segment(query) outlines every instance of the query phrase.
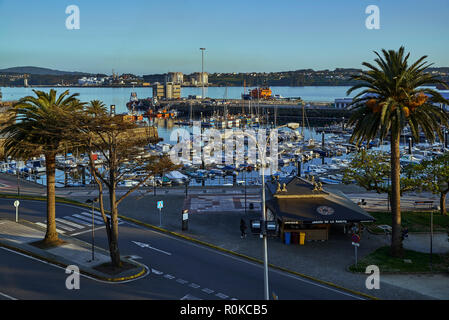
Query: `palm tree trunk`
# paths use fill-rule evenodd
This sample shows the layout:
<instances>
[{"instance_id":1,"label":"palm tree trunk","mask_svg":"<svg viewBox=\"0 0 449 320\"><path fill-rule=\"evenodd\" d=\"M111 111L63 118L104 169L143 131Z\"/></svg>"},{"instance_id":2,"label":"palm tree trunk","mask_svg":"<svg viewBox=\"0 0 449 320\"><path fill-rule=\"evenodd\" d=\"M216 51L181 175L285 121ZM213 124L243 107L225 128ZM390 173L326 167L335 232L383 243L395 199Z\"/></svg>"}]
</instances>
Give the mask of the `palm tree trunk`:
<instances>
[{"instance_id":1,"label":"palm tree trunk","mask_svg":"<svg viewBox=\"0 0 449 320\"><path fill-rule=\"evenodd\" d=\"M47 229L44 241L49 243L59 241L58 235L56 230L55 215L55 153L45 153L46 168L47 188Z\"/></svg>"},{"instance_id":2,"label":"palm tree trunk","mask_svg":"<svg viewBox=\"0 0 449 320\"><path fill-rule=\"evenodd\" d=\"M391 253L392 256L397 257L401 257L403 252L402 247L401 213L400 204L400 148L399 150L400 142L399 137L401 136L392 132L391 133L391 195L390 199L391 203L392 225Z\"/></svg>"}]
</instances>

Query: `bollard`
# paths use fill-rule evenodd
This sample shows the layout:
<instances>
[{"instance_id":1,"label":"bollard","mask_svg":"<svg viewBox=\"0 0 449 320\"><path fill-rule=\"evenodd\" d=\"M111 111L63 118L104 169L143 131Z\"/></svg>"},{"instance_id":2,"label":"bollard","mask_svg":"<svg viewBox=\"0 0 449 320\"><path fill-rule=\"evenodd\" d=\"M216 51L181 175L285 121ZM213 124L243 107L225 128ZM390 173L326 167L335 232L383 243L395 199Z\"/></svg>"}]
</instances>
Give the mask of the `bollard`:
<instances>
[{"instance_id":1,"label":"bollard","mask_svg":"<svg viewBox=\"0 0 449 320\"><path fill-rule=\"evenodd\" d=\"M182 213L182 231L184 231L188 230L188 210L183 210Z\"/></svg>"}]
</instances>

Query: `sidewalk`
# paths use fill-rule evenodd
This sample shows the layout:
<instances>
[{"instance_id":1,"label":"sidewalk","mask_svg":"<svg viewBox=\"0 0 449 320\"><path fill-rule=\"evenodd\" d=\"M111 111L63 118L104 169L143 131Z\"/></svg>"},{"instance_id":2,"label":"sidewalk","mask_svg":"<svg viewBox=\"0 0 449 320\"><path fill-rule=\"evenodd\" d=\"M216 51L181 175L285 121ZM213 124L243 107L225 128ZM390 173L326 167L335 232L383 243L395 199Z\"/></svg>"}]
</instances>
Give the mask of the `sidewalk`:
<instances>
[{"instance_id":1,"label":"sidewalk","mask_svg":"<svg viewBox=\"0 0 449 320\"><path fill-rule=\"evenodd\" d=\"M35 227L30 226L25 222L21 222L17 223L9 220L0 219L0 247L5 247L12 250L20 252L47 262L64 267L71 265L77 266L82 274L90 276L99 280L115 282L128 280L139 277L147 273L144 266L129 259L122 258L122 261L134 265L134 267L118 274L111 275L100 271L95 268L110 261L109 252L95 246L94 257L95 258L92 262L92 248L90 244L71 237L59 236L60 239L66 242L66 244L48 249L41 249L31 244L43 239L45 235L45 231L39 230Z\"/></svg>"}]
</instances>

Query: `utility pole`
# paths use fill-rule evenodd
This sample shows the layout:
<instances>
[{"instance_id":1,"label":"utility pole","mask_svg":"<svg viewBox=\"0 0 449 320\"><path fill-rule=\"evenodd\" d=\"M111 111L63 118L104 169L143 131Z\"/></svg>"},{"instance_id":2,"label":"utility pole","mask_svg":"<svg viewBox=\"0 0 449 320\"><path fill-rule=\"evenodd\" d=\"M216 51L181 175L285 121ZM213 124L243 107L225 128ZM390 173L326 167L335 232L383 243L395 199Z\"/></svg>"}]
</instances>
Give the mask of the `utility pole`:
<instances>
[{"instance_id":1,"label":"utility pole","mask_svg":"<svg viewBox=\"0 0 449 320\"><path fill-rule=\"evenodd\" d=\"M203 100L205 96L204 89L204 54L205 48L200 48L200 49L202 52L202 68L201 75L202 91L202 98Z\"/></svg>"}]
</instances>

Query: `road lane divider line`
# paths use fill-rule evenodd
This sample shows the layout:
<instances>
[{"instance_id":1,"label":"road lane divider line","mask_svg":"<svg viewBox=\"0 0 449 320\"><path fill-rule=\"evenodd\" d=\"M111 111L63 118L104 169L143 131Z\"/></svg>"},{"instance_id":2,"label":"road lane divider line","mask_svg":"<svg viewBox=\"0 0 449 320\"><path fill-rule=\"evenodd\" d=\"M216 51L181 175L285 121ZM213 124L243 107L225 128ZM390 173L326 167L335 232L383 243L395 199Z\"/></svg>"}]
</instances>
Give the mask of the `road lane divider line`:
<instances>
[{"instance_id":1,"label":"road lane divider line","mask_svg":"<svg viewBox=\"0 0 449 320\"><path fill-rule=\"evenodd\" d=\"M157 275L162 275L163 273L164 272L155 269L151 269L151 272Z\"/></svg>"},{"instance_id":2,"label":"road lane divider line","mask_svg":"<svg viewBox=\"0 0 449 320\"><path fill-rule=\"evenodd\" d=\"M2 296L8 299L13 300L18 300L18 299L6 294L5 294L1 292L0 291L0 296Z\"/></svg>"},{"instance_id":3,"label":"road lane divider line","mask_svg":"<svg viewBox=\"0 0 449 320\"><path fill-rule=\"evenodd\" d=\"M200 291L206 292L204 293L210 294L214 292L215 291L208 288L204 288Z\"/></svg>"},{"instance_id":4,"label":"road lane divider line","mask_svg":"<svg viewBox=\"0 0 449 320\"><path fill-rule=\"evenodd\" d=\"M180 278L179 278L175 281L181 284L185 284L189 282L188 281Z\"/></svg>"},{"instance_id":5,"label":"road lane divider line","mask_svg":"<svg viewBox=\"0 0 449 320\"><path fill-rule=\"evenodd\" d=\"M148 244L136 241L132 241L133 243L142 248L146 248L160 252L167 255L172 255L171 253L160 249L155 248Z\"/></svg>"},{"instance_id":6,"label":"road lane divider line","mask_svg":"<svg viewBox=\"0 0 449 320\"><path fill-rule=\"evenodd\" d=\"M222 293L218 293L214 296L216 296L223 299L227 299L228 297L228 296Z\"/></svg>"}]
</instances>

